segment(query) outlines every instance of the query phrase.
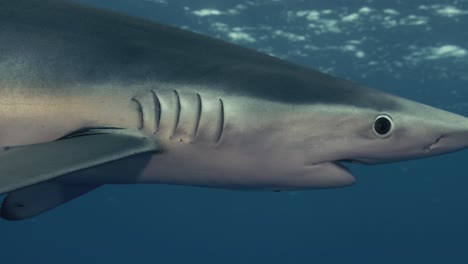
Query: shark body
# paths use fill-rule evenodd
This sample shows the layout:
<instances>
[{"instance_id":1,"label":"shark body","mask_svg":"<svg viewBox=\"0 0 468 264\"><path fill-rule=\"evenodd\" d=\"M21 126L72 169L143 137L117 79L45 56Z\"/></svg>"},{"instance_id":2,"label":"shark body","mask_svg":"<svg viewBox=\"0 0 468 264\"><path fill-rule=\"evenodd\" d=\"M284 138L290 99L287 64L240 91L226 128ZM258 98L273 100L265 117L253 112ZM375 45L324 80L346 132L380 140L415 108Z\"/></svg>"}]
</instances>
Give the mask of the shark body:
<instances>
[{"instance_id":1,"label":"shark body","mask_svg":"<svg viewBox=\"0 0 468 264\"><path fill-rule=\"evenodd\" d=\"M4 149L0 156L0 194L7 194L0 213L4 219L17 220L31 217L71 200L104 184L159 183L225 188L264 190L288 190L342 187L352 185L356 179L339 161L351 161L371 164L424 157L459 150L468 146L468 120L461 116L362 86L252 50L183 30L119 14L57 0L0 0L0 144Z\"/></svg>"}]
</instances>

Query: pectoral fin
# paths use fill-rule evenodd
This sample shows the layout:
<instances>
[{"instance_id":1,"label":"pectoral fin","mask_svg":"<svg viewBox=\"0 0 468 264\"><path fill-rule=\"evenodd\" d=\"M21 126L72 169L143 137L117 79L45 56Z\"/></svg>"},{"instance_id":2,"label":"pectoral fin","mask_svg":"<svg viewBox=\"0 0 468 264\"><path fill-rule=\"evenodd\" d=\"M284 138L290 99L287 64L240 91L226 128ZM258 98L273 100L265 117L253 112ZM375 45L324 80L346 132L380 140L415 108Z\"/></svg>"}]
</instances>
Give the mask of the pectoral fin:
<instances>
[{"instance_id":1,"label":"pectoral fin","mask_svg":"<svg viewBox=\"0 0 468 264\"><path fill-rule=\"evenodd\" d=\"M74 184L66 184L58 182L44 182L18 190L9 193L3 202L0 213L2 218L8 220L20 220L32 217L65 203L95 189L100 185Z\"/></svg>"},{"instance_id":2,"label":"pectoral fin","mask_svg":"<svg viewBox=\"0 0 468 264\"><path fill-rule=\"evenodd\" d=\"M132 131L124 129L90 129L75 133L56 141L12 148L0 154L0 194L6 193L23 188L77 171L134 155L147 152L157 152L161 150L160 145L153 140L146 137L138 131Z\"/></svg>"}]
</instances>

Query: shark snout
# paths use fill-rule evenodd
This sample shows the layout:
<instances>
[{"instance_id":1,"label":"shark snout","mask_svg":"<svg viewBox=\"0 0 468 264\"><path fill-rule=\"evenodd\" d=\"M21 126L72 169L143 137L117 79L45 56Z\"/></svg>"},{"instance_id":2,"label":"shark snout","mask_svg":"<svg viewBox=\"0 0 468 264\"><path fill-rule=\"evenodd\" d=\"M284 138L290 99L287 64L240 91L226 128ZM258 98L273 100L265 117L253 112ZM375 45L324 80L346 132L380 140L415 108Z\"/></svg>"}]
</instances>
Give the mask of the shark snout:
<instances>
[{"instance_id":1,"label":"shark snout","mask_svg":"<svg viewBox=\"0 0 468 264\"><path fill-rule=\"evenodd\" d=\"M456 151L468 148L468 131L462 133L454 133L441 136L436 141L425 148L425 151L429 152L433 154L440 154L448 152Z\"/></svg>"},{"instance_id":2,"label":"shark snout","mask_svg":"<svg viewBox=\"0 0 468 264\"><path fill-rule=\"evenodd\" d=\"M439 134L432 143L425 147L425 151L434 154L440 154L448 152L456 151L468 148L468 118L461 116L455 115L445 121L448 121L438 127Z\"/></svg>"}]
</instances>

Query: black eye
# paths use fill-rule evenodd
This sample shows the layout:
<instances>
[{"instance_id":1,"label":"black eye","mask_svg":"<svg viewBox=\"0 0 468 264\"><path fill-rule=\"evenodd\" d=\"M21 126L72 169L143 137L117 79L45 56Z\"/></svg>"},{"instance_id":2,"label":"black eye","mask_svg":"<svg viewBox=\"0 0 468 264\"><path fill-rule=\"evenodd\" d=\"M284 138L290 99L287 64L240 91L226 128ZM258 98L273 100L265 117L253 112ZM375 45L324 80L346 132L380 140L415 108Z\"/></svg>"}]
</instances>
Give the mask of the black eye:
<instances>
[{"instance_id":1,"label":"black eye","mask_svg":"<svg viewBox=\"0 0 468 264\"><path fill-rule=\"evenodd\" d=\"M393 123L391 118L387 115L381 115L377 117L374 122L373 129L375 134L380 137L386 137L391 134L393 127Z\"/></svg>"}]
</instances>

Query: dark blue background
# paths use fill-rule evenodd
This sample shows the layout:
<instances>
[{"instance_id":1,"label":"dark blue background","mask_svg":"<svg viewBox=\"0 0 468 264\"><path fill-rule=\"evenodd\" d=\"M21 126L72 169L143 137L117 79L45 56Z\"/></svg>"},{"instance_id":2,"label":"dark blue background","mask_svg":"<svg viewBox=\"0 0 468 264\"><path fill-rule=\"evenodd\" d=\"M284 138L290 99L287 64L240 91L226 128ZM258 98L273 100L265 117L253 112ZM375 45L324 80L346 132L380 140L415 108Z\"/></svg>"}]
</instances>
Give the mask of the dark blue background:
<instances>
[{"instance_id":1,"label":"dark blue background","mask_svg":"<svg viewBox=\"0 0 468 264\"><path fill-rule=\"evenodd\" d=\"M353 165L352 170L358 179L357 186L344 189L286 193L263 193L230 191L185 187L149 185L106 186L44 215L21 222L0 221L0 263L345 263L468 263L468 180L464 166L468 160L468 151L428 159L375 166ZM430 1L278 1L256 0L248 1L233 15L228 12L242 1L79 0L79 1L178 26L268 52L286 59L405 97L468 116L468 54L427 59L428 53L408 59L411 53L447 45L457 46L461 50L468 48L468 11L468 1L446 1L442 4ZM333 12L329 16L321 15L322 19L334 20L341 32L316 32L307 25L312 22L296 14L301 10L316 10L320 12L328 9ZM353 22L343 22L342 17L356 12L364 6L372 10ZM398 11L393 17L398 26L385 27L383 23L388 8ZM238 31L249 34L255 41L236 40L229 36L236 26ZM274 35L276 29L302 36L305 40L297 41ZM216 16L196 16L194 11L208 8L226 13ZM364 58L344 48L350 40L361 40L354 48L363 52ZM464 11L455 16L445 16L437 12L448 6ZM422 16L423 24L410 25L407 21L411 15ZM213 23L224 23L229 29L222 31ZM316 49L305 48L307 44L314 45Z\"/></svg>"}]
</instances>

